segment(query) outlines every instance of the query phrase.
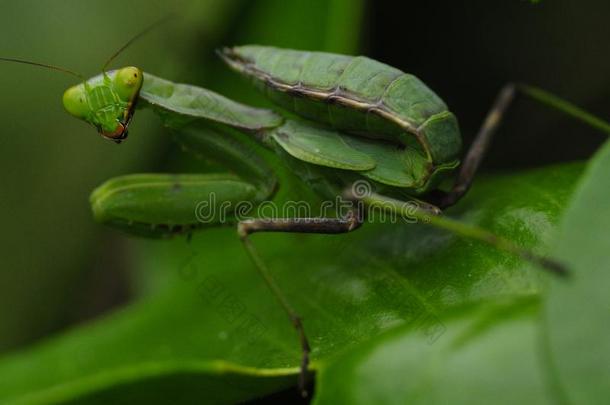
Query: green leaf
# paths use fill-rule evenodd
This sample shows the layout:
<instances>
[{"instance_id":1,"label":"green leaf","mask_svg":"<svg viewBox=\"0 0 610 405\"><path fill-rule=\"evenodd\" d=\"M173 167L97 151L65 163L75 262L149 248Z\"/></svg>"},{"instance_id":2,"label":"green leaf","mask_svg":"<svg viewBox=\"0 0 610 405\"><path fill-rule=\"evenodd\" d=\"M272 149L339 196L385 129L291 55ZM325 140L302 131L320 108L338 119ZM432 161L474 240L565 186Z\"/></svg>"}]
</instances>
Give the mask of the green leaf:
<instances>
[{"instance_id":1,"label":"green leaf","mask_svg":"<svg viewBox=\"0 0 610 405\"><path fill-rule=\"evenodd\" d=\"M530 298L523 298L505 302L486 302L452 311L439 319L446 332L436 340L431 340L426 328L416 329L406 326L386 334L333 361L330 365L321 369L315 404L421 404L473 403L488 404L545 403L547 396L543 372L539 363L536 350L537 328L537 300Z\"/></svg>"},{"instance_id":2,"label":"green leaf","mask_svg":"<svg viewBox=\"0 0 610 405\"><path fill-rule=\"evenodd\" d=\"M216 229L196 234L189 245L182 239L146 242L141 259L147 272L165 275L164 289L112 316L0 361L0 403L64 403L69 400L103 398L107 403L128 396L132 402L169 403L173 392L198 403L231 402L253 398L295 384L300 355L297 336L287 319L254 270L232 229ZM252 239L277 281L302 317L312 345L313 368L323 370L332 357L395 327L426 331L427 339L440 341L453 334L444 312L470 304L484 308L486 301L505 296L509 302L539 294L541 275L538 270L525 268L522 262L477 243L462 240L454 236L419 224L367 224L359 231L345 235L312 235L256 234ZM482 179L463 202L448 215L486 227L525 246L544 249L581 169L579 165L562 165L526 173ZM530 330L525 320L517 313L515 330ZM417 373L418 364L409 364L401 372Z\"/></svg>"},{"instance_id":3,"label":"green leaf","mask_svg":"<svg viewBox=\"0 0 610 405\"><path fill-rule=\"evenodd\" d=\"M594 157L582 179L562 223L560 236L554 253L568 264L575 276L567 282L554 282L550 291L546 307L547 323L546 331L552 363L555 367L559 395L566 395L570 403L597 403L610 396L610 302L608 288L610 281L610 261L607 256L610 251L610 239L608 233L610 226L610 188L607 183L610 170L610 141Z\"/></svg>"}]
</instances>

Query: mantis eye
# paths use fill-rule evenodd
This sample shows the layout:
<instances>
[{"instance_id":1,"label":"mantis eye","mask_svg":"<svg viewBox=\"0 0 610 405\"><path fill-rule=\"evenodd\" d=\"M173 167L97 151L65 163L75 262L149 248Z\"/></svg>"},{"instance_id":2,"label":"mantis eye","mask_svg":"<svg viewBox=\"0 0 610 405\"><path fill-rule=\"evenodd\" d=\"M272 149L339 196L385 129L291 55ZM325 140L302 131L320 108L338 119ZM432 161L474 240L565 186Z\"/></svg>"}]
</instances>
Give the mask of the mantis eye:
<instances>
[{"instance_id":1,"label":"mantis eye","mask_svg":"<svg viewBox=\"0 0 610 405\"><path fill-rule=\"evenodd\" d=\"M82 119L86 119L90 111L89 104L87 101L87 95L85 91L85 87L81 84L71 87L65 91L63 99L64 107L66 111L75 117Z\"/></svg>"},{"instance_id":2,"label":"mantis eye","mask_svg":"<svg viewBox=\"0 0 610 405\"><path fill-rule=\"evenodd\" d=\"M141 70L135 67L126 67L117 71L114 81L116 90L121 97L127 100L131 100L138 94L143 82L143 74Z\"/></svg>"},{"instance_id":3,"label":"mantis eye","mask_svg":"<svg viewBox=\"0 0 610 405\"><path fill-rule=\"evenodd\" d=\"M90 110L87 100L86 93L84 86L82 84L71 87L64 92L63 99L63 105L67 112L75 117L82 119L86 119L89 114Z\"/></svg>"}]
</instances>

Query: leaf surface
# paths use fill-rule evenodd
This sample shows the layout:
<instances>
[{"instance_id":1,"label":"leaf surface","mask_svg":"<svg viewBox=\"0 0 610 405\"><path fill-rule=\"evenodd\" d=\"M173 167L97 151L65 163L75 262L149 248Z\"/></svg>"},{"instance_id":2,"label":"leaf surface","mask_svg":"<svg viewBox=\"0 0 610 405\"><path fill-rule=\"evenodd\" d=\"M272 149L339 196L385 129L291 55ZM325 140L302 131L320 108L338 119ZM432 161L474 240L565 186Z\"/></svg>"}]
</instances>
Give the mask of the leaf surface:
<instances>
[{"instance_id":1,"label":"leaf surface","mask_svg":"<svg viewBox=\"0 0 610 405\"><path fill-rule=\"evenodd\" d=\"M315 404L396 404L497 403L504 404L549 402L542 368L538 361L536 341L538 329L537 318L538 301L530 298L501 302L486 302L451 311L440 319L446 331L438 340L431 340L425 329L417 330L407 327L402 327L383 335L337 359L322 369Z\"/></svg>"},{"instance_id":2,"label":"leaf surface","mask_svg":"<svg viewBox=\"0 0 610 405\"><path fill-rule=\"evenodd\" d=\"M163 288L125 310L0 361L0 403L54 403L101 398L107 402L126 397L157 403L170 403L172 388L185 398L202 403L230 403L277 391L295 383L300 354L296 334L281 309L259 279L232 229L215 229L196 235L190 245L182 239L146 242L141 264L147 271L164 277ZM257 234L252 238L277 281L302 316L312 344L313 367L322 370L321 390L328 386L324 367L336 356L391 329L420 331L427 339L437 341L431 348L444 347L457 335L447 314L503 296L510 302L538 296L544 276L514 258L477 243L466 241L426 226L401 223L375 223L348 235L307 235ZM544 250L573 185L581 172L580 165L563 165L507 176L490 177L477 182L471 194L448 215L486 227L535 250ZM526 341L531 336L527 312L515 311L514 326L506 326L511 336L524 329ZM481 315L478 309L471 314L465 310L455 325L471 325ZM498 354L493 338L480 338L491 354ZM489 336L503 335L504 326L491 326ZM417 364L404 367L403 373L416 373ZM455 361L470 356L455 349ZM537 385L530 390L537 395Z\"/></svg>"},{"instance_id":3,"label":"leaf surface","mask_svg":"<svg viewBox=\"0 0 610 405\"><path fill-rule=\"evenodd\" d=\"M546 307L547 326L546 333L551 361L556 373L556 387L559 395L571 403L597 403L610 396L610 298L608 291L610 283L610 239L608 235L610 227L610 190L608 176L610 172L610 142L607 142L591 161L562 221L560 236L553 251L556 256L566 262L574 273L572 279L564 283L554 282L550 290Z\"/></svg>"}]
</instances>

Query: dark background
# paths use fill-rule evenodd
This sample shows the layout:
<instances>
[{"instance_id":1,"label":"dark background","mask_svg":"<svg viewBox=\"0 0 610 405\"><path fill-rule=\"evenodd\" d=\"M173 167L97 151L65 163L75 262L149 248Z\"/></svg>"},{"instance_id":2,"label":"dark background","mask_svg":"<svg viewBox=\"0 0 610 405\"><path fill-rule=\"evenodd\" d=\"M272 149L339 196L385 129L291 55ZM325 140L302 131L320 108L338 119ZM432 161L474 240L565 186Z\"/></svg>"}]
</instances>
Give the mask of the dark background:
<instances>
[{"instance_id":1,"label":"dark background","mask_svg":"<svg viewBox=\"0 0 610 405\"><path fill-rule=\"evenodd\" d=\"M603 117L607 117L610 110L610 62L608 54L610 3L602 1L563 1L532 3L521 1L417 2L398 8L379 2L370 2L370 35L365 41L368 55L416 74L441 95L458 117L467 143L478 128L496 92L507 81L524 82L545 88L574 102ZM560 117L553 111L525 99L511 110L489 156L485 162L485 168L506 169L536 166L568 160L587 158L604 139L593 131L583 131L581 124Z\"/></svg>"},{"instance_id":2,"label":"dark background","mask_svg":"<svg viewBox=\"0 0 610 405\"><path fill-rule=\"evenodd\" d=\"M17 348L86 320L139 295L147 286L147 276L133 272L137 259L131 250L140 243L97 226L91 219L87 198L90 191L108 177L132 172L174 170L183 163L152 115L144 111L133 123L132 133L146 133L146 137L134 136L120 148L96 138L93 129L68 117L61 109L60 97L64 89L73 83L69 77L24 66L1 64L0 69L0 198L0 221L3 227L0 255L0 353ZM517 1L421 2L369 1L364 9L359 52L419 76L442 96L458 117L468 145L500 86L511 80L535 84L563 96L602 117L610 117L610 58L608 54L610 3L602 0L529 2ZM297 48L307 47L303 35L322 35L315 22L291 14L292 1L181 1L168 6L145 1L63 2L55 5L28 0L0 5L0 55L27 58L61 65L95 75L104 58L140 28L176 9L184 19L178 24L159 28L124 54L119 63L135 64L158 75L208 86L242 101L265 104L248 85L229 74L212 53L215 47L243 41L256 28L258 43ZM606 137L529 100L520 100L510 114L483 166L486 171L512 171L554 163L587 158ZM299 37L278 29L275 21L286 18L299 26ZM319 7L318 1L298 0L302 7Z\"/></svg>"}]
</instances>

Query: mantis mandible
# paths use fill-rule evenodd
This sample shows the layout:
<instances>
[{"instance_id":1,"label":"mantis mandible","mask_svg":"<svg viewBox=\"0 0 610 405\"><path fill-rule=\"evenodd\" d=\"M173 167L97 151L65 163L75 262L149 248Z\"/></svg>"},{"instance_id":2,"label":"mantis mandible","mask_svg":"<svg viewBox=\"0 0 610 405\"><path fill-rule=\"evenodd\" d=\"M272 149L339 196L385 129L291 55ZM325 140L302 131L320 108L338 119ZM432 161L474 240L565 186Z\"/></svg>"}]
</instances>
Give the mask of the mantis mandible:
<instances>
[{"instance_id":1,"label":"mantis mandible","mask_svg":"<svg viewBox=\"0 0 610 405\"><path fill-rule=\"evenodd\" d=\"M254 232L290 232L336 234L354 231L362 225L366 209L375 208L412 218L514 254L562 277L568 272L560 263L537 255L483 229L441 216L441 210L455 204L467 192L505 112L518 92L610 134L610 124L547 92L531 86L508 84L502 88L468 151L460 162L461 138L456 118L441 99L418 78L372 59L319 52L308 52L261 46L244 46L221 49L218 54L231 68L248 78L277 104L304 119L286 118L274 111L247 106L200 87L173 83L131 66L108 71L107 67L114 58L152 26L131 39L106 62L100 75L88 79L65 68L12 58L0 58L4 61L22 63L58 70L78 77L81 82L64 92L63 105L69 114L94 126L103 138L119 143L127 137L129 124L137 108L152 108L186 149L221 163L235 174L138 174L113 178L97 188L91 195L91 205L97 221L129 233L145 237L169 237L192 232L207 226L234 225L255 267L286 313L298 333L302 352L299 386L304 391L308 371L310 347L301 318L275 281L249 238ZM274 218L239 220L236 210L241 201L255 205L271 199L278 185L273 170L266 161L242 141L244 134L279 155L283 162L324 198L333 199L340 196L355 203L346 215L334 218ZM440 182L456 173L453 186L445 190L438 189ZM362 194L355 185L364 180L375 189ZM213 194L215 204L201 209L198 203ZM229 218L221 218L216 215L222 204ZM202 214L211 220L200 222Z\"/></svg>"}]
</instances>

